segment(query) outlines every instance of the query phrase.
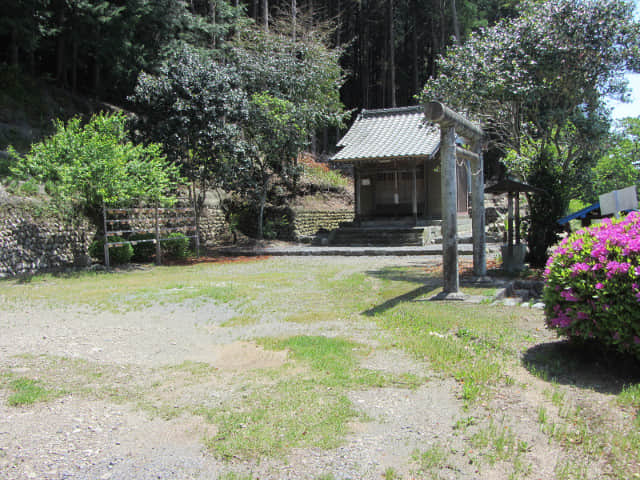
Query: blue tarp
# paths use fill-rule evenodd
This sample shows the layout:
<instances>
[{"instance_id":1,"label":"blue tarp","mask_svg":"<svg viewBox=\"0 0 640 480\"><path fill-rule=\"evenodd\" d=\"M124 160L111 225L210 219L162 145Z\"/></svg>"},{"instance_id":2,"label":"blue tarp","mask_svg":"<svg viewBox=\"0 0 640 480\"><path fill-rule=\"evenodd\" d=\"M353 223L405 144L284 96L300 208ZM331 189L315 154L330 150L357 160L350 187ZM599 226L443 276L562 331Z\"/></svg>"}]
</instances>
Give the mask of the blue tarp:
<instances>
[{"instance_id":1,"label":"blue tarp","mask_svg":"<svg viewBox=\"0 0 640 480\"><path fill-rule=\"evenodd\" d=\"M572 220L585 218L589 213L595 210L600 208L599 201L593 204L580 210L562 218L556 221L561 225L565 224Z\"/></svg>"}]
</instances>

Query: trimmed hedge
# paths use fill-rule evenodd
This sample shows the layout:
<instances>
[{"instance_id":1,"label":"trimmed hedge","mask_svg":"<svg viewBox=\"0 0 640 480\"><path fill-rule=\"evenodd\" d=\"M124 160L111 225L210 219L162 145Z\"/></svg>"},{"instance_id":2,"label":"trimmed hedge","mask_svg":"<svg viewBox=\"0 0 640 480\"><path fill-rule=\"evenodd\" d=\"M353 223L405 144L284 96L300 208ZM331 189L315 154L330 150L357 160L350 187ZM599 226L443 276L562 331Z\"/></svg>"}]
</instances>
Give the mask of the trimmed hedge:
<instances>
[{"instance_id":1,"label":"trimmed hedge","mask_svg":"<svg viewBox=\"0 0 640 480\"><path fill-rule=\"evenodd\" d=\"M110 263L115 264L125 264L130 262L134 252L133 247L129 244L125 244L121 246L109 247L109 255ZM104 263L104 238L96 238L91 244L89 248L89 253L92 257L97 258L100 262ZM121 237L113 236L115 237L110 237L110 243L114 243L126 240Z\"/></svg>"},{"instance_id":2,"label":"trimmed hedge","mask_svg":"<svg viewBox=\"0 0 640 480\"><path fill-rule=\"evenodd\" d=\"M558 334L576 340L594 340L608 347L624 353L629 353L640 359L640 213L634 212L619 221L606 219L600 225L580 230L562 241L554 250L548 261L544 274L545 280L544 296L547 327L557 330Z\"/></svg>"},{"instance_id":3,"label":"trimmed hedge","mask_svg":"<svg viewBox=\"0 0 640 480\"><path fill-rule=\"evenodd\" d=\"M133 256L132 260L136 262L145 263L152 262L156 253L156 246L155 242L143 242L141 243L136 243L133 247ZM130 234L129 240L135 241L138 240L144 240L155 239L155 234L151 233Z\"/></svg>"},{"instance_id":4,"label":"trimmed hedge","mask_svg":"<svg viewBox=\"0 0 640 480\"><path fill-rule=\"evenodd\" d=\"M183 234L178 232L173 232L168 235L166 240L161 243L162 251L164 257L175 259L183 259L189 257L189 238Z\"/></svg>"}]
</instances>

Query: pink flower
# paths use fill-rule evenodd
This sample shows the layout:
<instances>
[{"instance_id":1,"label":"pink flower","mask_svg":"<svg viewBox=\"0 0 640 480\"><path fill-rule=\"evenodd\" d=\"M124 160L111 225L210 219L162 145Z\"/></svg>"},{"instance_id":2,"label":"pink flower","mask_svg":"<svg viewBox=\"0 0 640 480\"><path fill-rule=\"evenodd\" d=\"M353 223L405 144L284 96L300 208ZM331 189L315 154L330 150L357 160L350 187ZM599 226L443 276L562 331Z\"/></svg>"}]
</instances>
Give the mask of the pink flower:
<instances>
[{"instance_id":1,"label":"pink flower","mask_svg":"<svg viewBox=\"0 0 640 480\"><path fill-rule=\"evenodd\" d=\"M570 302L578 302L580 299L574 295L574 293L571 288L567 290L563 291L560 294L564 299Z\"/></svg>"},{"instance_id":2,"label":"pink flower","mask_svg":"<svg viewBox=\"0 0 640 480\"><path fill-rule=\"evenodd\" d=\"M604 284L600 282L598 282L597 284L596 282L595 288L598 290L600 290L604 288Z\"/></svg>"},{"instance_id":3,"label":"pink flower","mask_svg":"<svg viewBox=\"0 0 640 480\"><path fill-rule=\"evenodd\" d=\"M572 276L576 277L579 273L583 272L587 272L590 270L590 266L586 263L582 262L578 263L576 263L571 266Z\"/></svg>"}]
</instances>

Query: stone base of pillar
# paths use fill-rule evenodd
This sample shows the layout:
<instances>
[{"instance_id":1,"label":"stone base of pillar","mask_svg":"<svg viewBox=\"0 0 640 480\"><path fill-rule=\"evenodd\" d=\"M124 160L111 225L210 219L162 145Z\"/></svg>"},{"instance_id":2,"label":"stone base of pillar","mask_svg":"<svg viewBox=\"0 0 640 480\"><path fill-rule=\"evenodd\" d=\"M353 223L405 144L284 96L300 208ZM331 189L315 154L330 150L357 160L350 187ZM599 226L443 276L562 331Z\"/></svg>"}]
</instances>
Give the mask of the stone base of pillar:
<instances>
[{"instance_id":1,"label":"stone base of pillar","mask_svg":"<svg viewBox=\"0 0 640 480\"><path fill-rule=\"evenodd\" d=\"M466 279L466 281L474 285L491 285L495 283L495 279L491 277L484 275L486 276L474 276L469 279Z\"/></svg>"},{"instance_id":2,"label":"stone base of pillar","mask_svg":"<svg viewBox=\"0 0 640 480\"><path fill-rule=\"evenodd\" d=\"M465 301L469 296L461 292L441 292L436 295L431 297L429 300L432 301Z\"/></svg>"},{"instance_id":3,"label":"stone base of pillar","mask_svg":"<svg viewBox=\"0 0 640 480\"><path fill-rule=\"evenodd\" d=\"M524 264L527 248L526 244L518 244L510 247L506 245L501 246L502 264L502 269L507 272L521 272L524 268Z\"/></svg>"}]
</instances>

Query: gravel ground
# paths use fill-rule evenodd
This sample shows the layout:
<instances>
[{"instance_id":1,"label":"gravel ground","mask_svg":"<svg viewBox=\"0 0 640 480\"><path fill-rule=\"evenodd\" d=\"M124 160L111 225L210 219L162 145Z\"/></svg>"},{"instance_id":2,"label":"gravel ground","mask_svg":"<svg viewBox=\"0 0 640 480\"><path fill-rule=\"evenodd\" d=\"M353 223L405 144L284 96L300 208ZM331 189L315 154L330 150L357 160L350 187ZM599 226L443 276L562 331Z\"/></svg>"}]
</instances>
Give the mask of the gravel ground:
<instances>
[{"instance_id":1,"label":"gravel ground","mask_svg":"<svg viewBox=\"0 0 640 480\"><path fill-rule=\"evenodd\" d=\"M27 407L10 407L7 402L8 391L0 389L0 479L213 479L232 471L263 479L311 479L330 474L336 479L380 479L392 468L400 478L413 478L412 452L444 444L448 450L447 463L436 473L440 479L508 478L499 464L479 470L466 438L453 428L457 421L470 416L502 411L512 419L513 428L533 446L528 454L529 460L540 464L532 478L552 478L557 454L535 424L535 412L541 398L528 398L532 391L514 387L495 399L492 406L480 406L478 411L464 411L459 386L453 379L440 377L429 370L428 365L393 349L376 350L363 360L363 367L394 373L409 373L429 378L417 389L390 387L351 391L348 396L357 410L370 421L354 421L343 445L333 450L296 449L283 459L235 460L220 462L203 446L202 438L215 434L215 426L185 412L166 420L142 408L133 400L118 402L78 395L67 395ZM0 369L28 376L38 370L38 357L25 367L24 354L46 354L56 358L79 359L97 365L108 365L117 380L119 370L141 389L161 367L188 361L206 362L219 371L218 379L202 384L176 385L176 391L166 393L178 403L190 395L209 395L212 405L233 394L222 387L234 384L234 375L256 368L282 365L287 359L283 352L266 351L251 342L251 338L300 334L342 336L375 346L384 335L372 322L319 322L305 325L281 322L271 316L254 325L231 327L219 326L235 314L230 308L211 304L190 303L160 306L127 313L115 313L77 306L63 308L27 303L21 308L0 312ZM301 269L308 262L340 262L351 271L424 263L411 257L341 257L333 258L299 258ZM532 311L527 320L542 328L542 314ZM531 382L531 375L522 370L523 381Z\"/></svg>"}]
</instances>

